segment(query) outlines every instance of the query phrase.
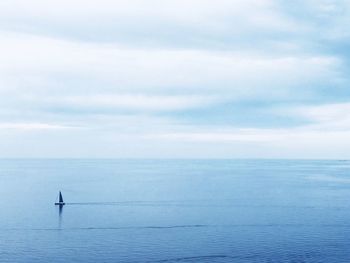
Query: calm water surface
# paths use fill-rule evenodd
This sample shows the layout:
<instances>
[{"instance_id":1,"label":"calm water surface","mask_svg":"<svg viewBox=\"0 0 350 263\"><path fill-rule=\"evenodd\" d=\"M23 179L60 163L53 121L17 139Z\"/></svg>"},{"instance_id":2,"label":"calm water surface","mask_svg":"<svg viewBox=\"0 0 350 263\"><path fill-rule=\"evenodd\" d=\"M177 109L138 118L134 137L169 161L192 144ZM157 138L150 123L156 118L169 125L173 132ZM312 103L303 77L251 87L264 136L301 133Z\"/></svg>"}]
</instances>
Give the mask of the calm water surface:
<instances>
[{"instance_id":1,"label":"calm water surface","mask_svg":"<svg viewBox=\"0 0 350 263\"><path fill-rule=\"evenodd\" d=\"M201 262L350 262L350 161L228 160L62 160L0 160L0 262ZM63 196L67 204L62 210L53 205L57 197L58 190L62 190Z\"/></svg>"}]
</instances>

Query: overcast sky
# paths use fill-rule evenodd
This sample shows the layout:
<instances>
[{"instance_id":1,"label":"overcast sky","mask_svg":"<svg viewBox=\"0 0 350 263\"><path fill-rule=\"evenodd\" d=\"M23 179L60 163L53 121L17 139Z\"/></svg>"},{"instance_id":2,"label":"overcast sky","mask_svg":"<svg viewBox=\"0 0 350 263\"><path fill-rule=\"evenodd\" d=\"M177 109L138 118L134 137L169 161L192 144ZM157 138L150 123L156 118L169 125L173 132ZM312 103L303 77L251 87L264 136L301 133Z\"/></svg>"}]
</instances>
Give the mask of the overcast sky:
<instances>
[{"instance_id":1,"label":"overcast sky","mask_svg":"<svg viewBox=\"0 0 350 263\"><path fill-rule=\"evenodd\" d=\"M160 0L101 0L97 1L67 0L54 1L40 0L0 0L0 157L51 157L186 158L350 158L350 1L332 0Z\"/></svg>"}]
</instances>

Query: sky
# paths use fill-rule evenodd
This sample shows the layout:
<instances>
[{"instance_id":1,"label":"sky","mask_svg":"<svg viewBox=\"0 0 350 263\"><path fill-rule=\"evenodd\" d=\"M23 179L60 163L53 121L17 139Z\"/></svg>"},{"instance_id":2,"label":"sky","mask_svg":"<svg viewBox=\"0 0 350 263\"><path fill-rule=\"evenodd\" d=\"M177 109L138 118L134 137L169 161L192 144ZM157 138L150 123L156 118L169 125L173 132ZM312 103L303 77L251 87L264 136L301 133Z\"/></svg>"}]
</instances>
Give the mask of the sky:
<instances>
[{"instance_id":1,"label":"sky","mask_svg":"<svg viewBox=\"0 0 350 263\"><path fill-rule=\"evenodd\" d=\"M34 0L0 0L0 157L7 158L255 158L350 159L350 30L350 1L344 0L148 0L101 0L97 1L67 0L54 1Z\"/></svg>"}]
</instances>

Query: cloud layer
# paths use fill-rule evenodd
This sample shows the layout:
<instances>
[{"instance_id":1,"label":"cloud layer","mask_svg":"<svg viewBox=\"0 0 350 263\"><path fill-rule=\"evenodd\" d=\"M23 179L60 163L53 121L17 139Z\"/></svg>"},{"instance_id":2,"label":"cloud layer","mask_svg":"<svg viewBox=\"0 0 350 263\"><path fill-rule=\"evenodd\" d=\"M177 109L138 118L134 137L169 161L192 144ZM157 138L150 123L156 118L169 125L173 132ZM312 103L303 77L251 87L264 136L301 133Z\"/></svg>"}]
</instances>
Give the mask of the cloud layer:
<instances>
[{"instance_id":1,"label":"cloud layer","mask_svg":"<svg viewBox=\"0 0 350 263\"><path fill-rule=\"evenodd\" d=\"M7 157L178 157L223 157L350 158L342 142L349 139L347 133L350 121L347 115L349 108L349 53L346 47L350 37L348 32L350 7L347 1L298 1L290 2L267 0L255 1L227 0L211 1L188 0L115 1L105 0L84 2L79 0L50 3L43 1L4 0L0 5L0 156ZM332 144L335 150L328 150ZM308 150L302 148L307 144Z\"/></svg>"}]
</instances>

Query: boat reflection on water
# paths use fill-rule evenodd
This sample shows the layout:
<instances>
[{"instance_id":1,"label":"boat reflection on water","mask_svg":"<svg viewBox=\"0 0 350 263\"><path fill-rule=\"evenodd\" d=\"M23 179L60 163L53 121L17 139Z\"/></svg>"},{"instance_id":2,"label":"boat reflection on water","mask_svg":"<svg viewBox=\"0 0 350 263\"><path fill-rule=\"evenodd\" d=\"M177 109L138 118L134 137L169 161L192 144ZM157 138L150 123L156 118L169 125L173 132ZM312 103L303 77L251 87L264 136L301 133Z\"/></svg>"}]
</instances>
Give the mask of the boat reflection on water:
<instances>
[{"instance_id":1,"label":"boat reflection on water","mask_svg":"<svg viewBox=\"0 0 350 263\"><path fill-rule=\"evenodd\" d=\"M59 210L59 228L61 228L62 220L63 207L65 204L64 200L63 202L63 197L61 193L61 191L59 191L59 198L58 202L55 202L55 205L58 206Z\"/></svg>"}]
</instances>

